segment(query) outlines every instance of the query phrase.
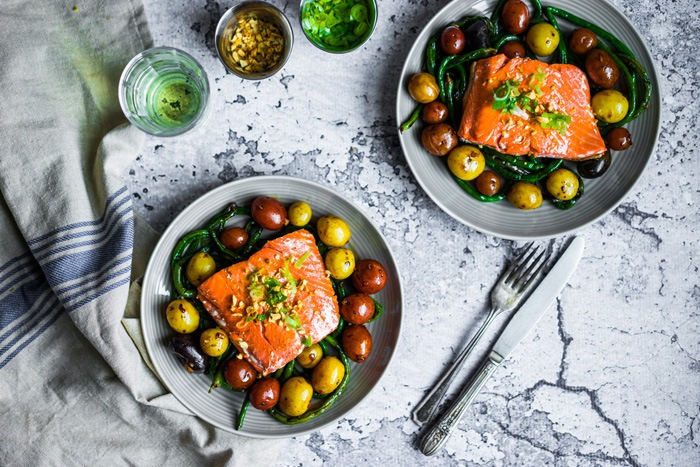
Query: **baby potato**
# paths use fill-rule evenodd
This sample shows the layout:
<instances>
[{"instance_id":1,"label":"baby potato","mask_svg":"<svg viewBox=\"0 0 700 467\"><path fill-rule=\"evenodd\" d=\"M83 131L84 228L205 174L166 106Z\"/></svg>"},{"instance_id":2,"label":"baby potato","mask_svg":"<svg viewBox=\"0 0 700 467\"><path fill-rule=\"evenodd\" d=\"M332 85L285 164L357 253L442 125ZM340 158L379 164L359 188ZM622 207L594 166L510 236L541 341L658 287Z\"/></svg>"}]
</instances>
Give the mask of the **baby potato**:
<instances>
[{"instance_id":1,"label":"baby potato","mask_svg":"<svg viewBox=\"0 0 700 467\"><path fill-rule=\"evenodd\" d=\"M307 347L305 347L301 353L296 359L300 366L305 369L309 369L313 368L320 362L323 357L323 352L321 346L317 343Z\"/></svg>"},{"instance_id":2,"label":"baby potato","mask_svg":"<svg viewBox=\"0 0 700 467\"><path fill-rule=\"evenodd\" d=\"M542 203L542 194L540 188L532 183L519 181L512 186L507 196L512 205L519 209L526 210L532 210L540 207Z\"/></svg>"},{"instance_id":3,"label":"baby potato","mask_svg":"<svg viewBox=\"0 0 700 467\"><path fill-rule=\"evenodd\" d=\"M525 40L529 48L538 56L543 57L551 55L558 47L560 39L559 34L555 28L548 23L543 22L533 25L528 31Z\"/></svg>"},{"instance_id":4,"label":"baby potato","mask_svg":"<svg viewBox=\"0 0 700 467\"><path fill-rule=\"evenodd\" d=\"M360 363L364 362L370 355L372 348L372 338L370 333L364 325L357 325L349 324L344 329L341 335L341 344L343 349L349 358L355 362Z\"/></svg>"},{"instance_id":5,"label":"baby potato","mask_svg":"<svg viewBox=\"0 0 700 467\"><path fill-rule=\"evenodd\" d=\"M419 103L426 104L435 100L439 94L439 87L433 75L425 72L421 72L412 76L408 84L408 91L412 98Z\"/></svg>"},{"instance_id":6,"label":"baby potato","mask_svg":"<svg viewBox=\"0 0 700 467\"><path fill-rule=\"evenodd\" d=\"M248 232L244 229L240 227L231 227L221 232L220 236L220 240L224 246L231 250L236 250L240 248L247 243L249 236Z\"/></svg>"},{"instance_id":7,"label":"baby potato","mask_svg":"<svg viewBox=\"0 0 700 467\"><path fill-rule=\"evenodd\" d=\"M253 202L251 206L251 215L257 224L265 229L274 231L282 229L288 223L287 210L277 199L267 196L258 196Z\"/></svg>"},{"instance_id":8,"label":"baby potato","mask_svg":"<svg viewBox=\"0 0 700 467\"><path fill-rule=\"evenodd\" d=\"M611 89L598 92L593 96L591 104L595 117L600 120L609 123L615 123L621 121L627 114L629 107L628 99L619 91Z\"/></svg>"},{"instance_id":9,"label":"baby potato","mask_svg":"<svg viewBox=\"0 0 700 467\"><path fill-rule=\"evenodd\" d=\"M341 218L334 216L322 216L317 223L317 229L320 240L325 244L331 247L342 247L348 242L351 236L351 232L347 223Z\"/></svg>"},{"instance_id":10,"label":"baby potato","mask_svg":"<svg viewBox=\"0 0 700 467\"><path fill-rule=\"evenodd\" d=\"M177 332L183 334L188 334L193 332L199 328L200 317L199 313L193 304L186 300L182 299L178 299L169 303L166 310L166 318L171 328Z\"/></svg>"},{"instance_id":11,"label":"baby potato","mask_svg":"<svg viewBox=\"0 0 700 467\"><path fill-rule=\"evenodd\" d=\"M216 263L212 256L205 252L197 252L189 261L186 270L186 276L188 280L193 286L197 287L203 283L207 279L216 272Z\"/></svg>"},{"instance_id":12,"label":"baby potato","mask_svg":"<svg viewBox=\"0 0 700 467\"><path fill-rule=\"evenodd\" d=\"M340 304L340 313L344 320L352 324L363 324L369 321L374 316L375 310L375 306L374 302L370 296L364 293L353 293L344 298Z\"/></svg>"},{"instance_id":13,"label":"baby potato","mask_svg":"<svg viewBox=\"0 0 700 467\"><path fill-rule=\"evenodd\" d=\"M313 388L304 377L299 376L295 376L286 381L282 387L280 393L278 404L280 410L289 416L298 416L303 414L309 409L313 394Z\"/></svg>"},{"instance_id":14,"label":"baby potato","mask_svg":"<svg viewBox=\"0 0 700 467\"><path fill-rule=\"evenodd\" d=\"M288 213L289 220L292 225L301 227L307 224L311 221L312 215L312 210L309 204L305 202L301 201L297 201L292 204L289 208Z\"/></svg>"},{"instance_id":15,"label":"baby potato","mask_svg":"<svg viewBox=\"0 0 700 467\"><path fill-rule=\"evenodd\" d=\"M546 185L547 191L556 199L564 201L574 198L578 192L579 188L579 181L577 176L570 170L562 168L556 170L547 178Z\"/></svg>"},{"instance_id":16,"label":"baby potato","mask_svg":"<svg viewBox=\"0 0 700 467\"><path fill-rule=\"evenodd\" d=\"M473 146L459 146L450 151L448 158L448 166L451 172L459 179L468 181L477 178L483 172L485 165L485 159L480 150Z\"/></svg>"},{"instance_id":17,"label":"baby potato","mask_svg":"<svg viewBox=\"0 0 700 467\"><path fill-rule=\"evenodd\" d=\"M200 337L200 346L206 354L213 357L217 357L223 354L229 346L229 339L227 335L223 330L216 328L210 328L203 331Z\"/></svg>"},{"instance_id":18,"label":"baby potato","mask_svg":"<svg viewBox=\"0 0 700 467\"><path fill-rule=\"evenodd\" d=\"M372 294L380 292L385 286L387 279L387 274L385 269L382 264L375 260L371 259L363 259L357 263L351 279L354 288L359 292L367 294Z\"/></svg>"},{"instance_id":19,"label":"baby potato","mask_svg":"<svg viewBox=\"0 0 700 467\"><path fill-rule=\"evenodd\" d=\"M340 384L345 374L345 369L341 361L336 356L325 356L312 371L311 380L311 384L314 390L319 394L328 394L334 391Z\"/></svg>"},{"instance_id":20,"label":"baby potato","mask_svg":"<svg viewBox=\"0 0 700 467\"><path fill-rule=\"evenodd\" d=\"M326 253L324 261L326 269L330 272L331 277L338 280L343 280L349 277L354 272L355 266L355 259L352 251L344 248L333 248Z\"/></svg>"},{"instance_id":21,"label":"baby potato","mask_svg":"<svg viewBox=\"0 0 700 467\"><path fill-rule=\"evenodd\" d=\"M249 399L253 407L260 410L268 410L276 405L280 396L280 384L278 380L272 377L265 377L256 380L249 391Z\"/></svg>"}]
</instances>

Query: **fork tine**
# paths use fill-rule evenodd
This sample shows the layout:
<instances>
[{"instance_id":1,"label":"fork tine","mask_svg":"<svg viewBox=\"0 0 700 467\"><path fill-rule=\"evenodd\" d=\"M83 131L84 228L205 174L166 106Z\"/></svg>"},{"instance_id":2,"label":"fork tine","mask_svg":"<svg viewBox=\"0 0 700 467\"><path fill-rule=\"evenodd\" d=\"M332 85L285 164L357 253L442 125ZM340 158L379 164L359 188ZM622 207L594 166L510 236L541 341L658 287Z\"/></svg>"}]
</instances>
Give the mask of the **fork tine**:
<instances>
[{"instance_id":1,"label":"fork tine","mask_svg":"<svg viewBox=\"0 0 700 467\"><path fill-rule=\"evenodd\" d=\"M527 250L522 254L514 261L504 275L505 279L505 283L509 284L517 281L519 277L521 277L523 270L531 259L537 252L540 248L538 246L533 249L532 247L533 243L530 243Z\"/></svg>"},{"instance_id":2,"label":"fork tine","mask_svg":"<svg viewBox=\"0 0 700 467\"><path fill-rule=\"evenodd\" d=\"M515 285L520 291L525 291L544 266L546 262L542 260L542 259L546 252L546 249L540 253L530 265L526 271L519 277Z\"/></svg>"},{"instance_id":3,"label":"fork tine","mask_svg":"<svg viewBox=\"0 0 700 467\"><path fill-rule=\"evenodd\" d=\"M512 261L503 273L501 274L500 278L499 283L507 282L514 270L518 264L518 260L524 255L524 253L519 257L515 259L517 260ZM530 242L524 246L527 252L532 245L534 242Z\"/></svg>"}]
</instances>

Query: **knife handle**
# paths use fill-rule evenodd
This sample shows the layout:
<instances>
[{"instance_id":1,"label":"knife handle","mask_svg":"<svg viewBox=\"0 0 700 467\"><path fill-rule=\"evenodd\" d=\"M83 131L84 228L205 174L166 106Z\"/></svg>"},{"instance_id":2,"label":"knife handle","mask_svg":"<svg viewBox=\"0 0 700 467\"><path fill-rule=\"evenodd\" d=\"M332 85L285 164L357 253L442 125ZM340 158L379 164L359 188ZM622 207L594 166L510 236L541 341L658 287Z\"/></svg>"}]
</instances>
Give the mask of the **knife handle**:
<instances>
[{"instance_id":1,"label":"knife handle","mask_svg":"<svg viewBox=\"0 0 700 467\"><path fill-rule=\"evenodd\" d=\"M427 456L435 454L445 443L457 425L466 410L471 404L480 390L502 361L502 357L493 351L481 366L472 380L466 385L457 398L450 407L438 420L429 431L426 432L422 439L420 447L422 453Z\"/></svg>"}]
</instances>

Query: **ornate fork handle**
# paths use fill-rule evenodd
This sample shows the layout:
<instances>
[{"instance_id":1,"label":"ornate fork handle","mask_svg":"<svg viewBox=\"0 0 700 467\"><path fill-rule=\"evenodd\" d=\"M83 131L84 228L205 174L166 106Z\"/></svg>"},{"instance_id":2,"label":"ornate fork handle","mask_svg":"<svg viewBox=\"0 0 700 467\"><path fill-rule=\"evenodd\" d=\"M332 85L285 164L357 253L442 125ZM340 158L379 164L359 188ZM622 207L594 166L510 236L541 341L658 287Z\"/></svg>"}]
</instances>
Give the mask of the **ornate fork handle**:
<instances>
[{"instance_id":1,"label":"ornate fork handle","mask_svg":"<svg viewBox=\"0 0 700 467\"><path fill-rule=\"evenodd\" d=\"M442 447L449 437L466 410L473 401L480 390L502 361L502 357L497 353L492 351L472 380L466 385L448 411L440 417L430 430L426 432L422 439L420 447L422 453L428 456L434 454L438 449Z\"/></svg>"},{"instance_id":2,"label":"ornate fork handle","mask_svg":"<svg viewBox=\"0 0 700 467\"><path fill-rule=\"evenodd\" d=\"M429 421L438 407L448 389L459 371L463 366L466 359L494 320L500 313L501 309L492 308L489 313L487 318L476 333L454 361L448 370L433 388L414 409L411 414L414 422L422 426Z\"/></svg>"}]
</instances>

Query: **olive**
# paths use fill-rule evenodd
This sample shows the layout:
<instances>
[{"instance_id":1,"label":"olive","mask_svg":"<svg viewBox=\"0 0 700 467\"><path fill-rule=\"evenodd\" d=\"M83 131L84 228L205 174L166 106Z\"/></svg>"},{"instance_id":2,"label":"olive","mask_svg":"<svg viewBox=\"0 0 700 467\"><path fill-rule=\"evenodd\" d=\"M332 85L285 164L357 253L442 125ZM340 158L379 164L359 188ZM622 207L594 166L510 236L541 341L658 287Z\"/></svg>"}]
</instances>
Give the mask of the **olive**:
<instances>
[{"instance_id":1,"label":"olive","mask_svg":"<svg viewBox=\"0 0 700 467\"><path fill-rule=\"evenodd\" d=\"M438 156L444 156L457 145L458 139L456 132L448 123L439 123L427 126L422 130L421 140L424 147L429 153Z\"/></svg>"},{"instance_id":2,"label":"olive","mask_svg":"<svg viewBox=\"0 0 700 467\"><path fill-rule=\"evenodd\" d=\"M358 363L364 362L370 355L372 347L372 336L364 325L356 325L350 324L345 327L341 335L341 344L344 351L350 359Z\"/></svg>"},{"instance_id":3,"label":"olive","mask_svg":"<svg viewBox=\"0 0 700 467\"><path fill-rule=\"evenodd\" d=\"M609 151L607 151L599 157L582 160L577 163L577 171L581 177L589 179L597 178L604 174L609 168L611 164L611 155Z\"/></svg>"},{"instance_id":4,"label":"olive","mask_svg":"<svg viewBox=\"0 0 700 467\"><path fill-rule=\"evenodd\" d=\"M631 134L627 129L622 127L618 127L613 129L608 133L607 138L608 147L614 150L621 151L629 148L632 144Z\"/></svg>"},{"instance_id":5,"label":"olive","mask_svg":"<svg viewBox=\"0 0 700 467\"><path fill-rule=\"evenodd\" d=\"M180 334L188 334L193 332L199 328L200 316L198 311L194 305L188 301L183 299L178 299L169 303L166 309L166 318L170 327Z\"/></svg>"},{"instance_id":6,"label":"olive","mask_svg":"<svg viewBox=\"0 0 700 467\"><path fill-rule=\"evenodd\" d=\"M540 189L535 184L522 181L518 181L510 189L507 196L512 205L513 205L519 209L530 210L540 207L542 203L542 194Z\"/></svg>"},{"instance_id":7,"label":"olive","mask_svg":"<svg viewBox=\"0 0 700 467\"><path fill-rule=\"evenodd\" d=\"M186 276L189 282L196 287L202 284L207 279L216 272L216 263L212 256L206 252L196 252L189 261L186 268Z\"/></svg>"},{"instance_id":8,"label":"olive","mask_svg":"<svg viewBox=\"0 0 700 467\"><path fill-rule=\"evenodd\" d=\"M559 34L555 28L548 23L543 22L533 25L528 31L526 37L526 43L531 50L538 56L544 57L552 54L558 47L560 39Z\"/></svg>"},{"instance_id":9,"label":"olive","mask_svg":"<svg viewBox=\"0 0 700 467\"><path fill-rule=\"evenodd\" d=\"M621 121L627 114L629 106L627 98L620 91L610 89L598 92L594 95L591 102L593 112L596 118L607 123L615 123Z\"/></svg>"},{"instance_id":10,"label":"olive","mask_svg":"<svg viewBox=\"0 0 700 467\"><path fill-rule=\"evenodd\" d=\"M464 31L467 42L465 49L465 51L471 51L490 47L491 42L490 39L490 31L486 21L482 19L483 20L478 20L470 24Z\"/></svg>"},{"instance_id":11,"label":"olive","mask_svg":"<svg viewBox=\"0 0 700 467\"><path fill-rule=\"evenodd\" d=\"M587 52L596 47L597 43L597 37L595 33L589 29L585 28L577 28L572 34L569 40L569 46L572 52L579 55L585 55Z\"/></svg>"},{"instance_id":12,"label":"olive","mask_svg":"<svg viewBox=\"0 0 700 467\"><path fill-rule=\"evenodd\" d=\"M448 117L448 110L447 106L443 103L439 101L435 100L425 105L421 111L421 117L424 122L428 124L432 124L441 123L446 121Z\"/></svg>"},{"instance_id":13,"label":"olive","mask_svg":"<svg viewBox=\"0 0 700 467\"><path fill-rule=\"evenodd\" d=\"M377 293L383 289L387 280L387 276L386 271L382 264L375 260L371 259L362 259L356 266L351 278L352 284L356 291L368 294L372 294Z\"/></svg>"},{"instance_id":14,"label":"olive","mask_svg":"<svg viewBox=\"0 0 700 467\"><path fill-rule=\"evenodd\" d=\"M214 328L204 330L200 336L200 346L207 355L214 357L220 356L227 350L229 343L229 339L226 333L220 329Z\"/></svg>"},{"instance_id":15,"label":"olive","mask_svg":"<svg viewBox=\"0 0 700 467\"><path fill-rule=\"evenodd\" d=\"M434 101L439 96L439 87L433 75L425 72L414 74L409 81L408 88L409 93L414 100L420 103L425 104Z\"/></svg>"},{"instance_id":16,"label":"olive","mask_svg":"<svg viewBox=\"0 0 700 467\"><path fill-rule=\"evenodd\" d=\"M309 204L305 202L301 201L297 201L292 204L289 208L288 213L290 223L295 226L304 226L310 222L312 217L312 210Z\"/></svg>"},{"instance_id":17,"label":"olive","mask_svg":"<svg viewBox=\"0 0 700 467\"><path fill-rule=\"evenodd\" d=\"M521 58L526 56L525 48L522 43L514 40L509 41L502 45L498 52L505 55L509 58Z\"/></svg>"},{"instance_id":18,"label":"olive","mask_svg":"<svg viewBox=\"0 0 700 467\"><path fill-rule=\"evenodd\" d=\"M461 29L457 26L452 25L445 28L441 34L440 39L440 47L446 54L451 55L459 54L464 48L466 44L465 36Z\"/></svg>"},{"instance_id":19,"label":"olive","mask_svg":"<svg viewBox=\"0 0 700 467\"><path fill-rule=\"evenodd\" d=\"M240 248L247 243L249 237L248 233L245 229L238 227L231 227L221 232L220 236L220 240L225 247L231 250L235 250Z\"/></svg>"},{"instance_id":20,"label":"olive","mask_svg":"<svg viewBox=\"0 0 700 467\"><path fill-rule=\"evenodd\" d=\"M462 180L472 180L479 176L483 171L485 166L485 159L480 150L473 146L458 146L449 153L447 162L450 170L456 177Z\"/></svg>"},{"instance_id":21,"label":"olive","mask_svg":"<svg viewBox=\"0 0 700 467\"><path fill-rule=\"evenodd\" d=\"M245 390L252 386L258 377L258 371L245 359L233 358L225 363L223 370L223 375L226 382L235 390Z\"/></svg>"},{"instance_id":22,"label":"olive","mask_svg":"<svg viewBox=\"0 0 700 467\"><path fill-rule=\"evenodd\" d=\"M251 214L255 222L263 228L269 230L279 230L286 225L288 221L286 208L276 199L266 196L258 196L253 202L251 206Z\"/></svg>"},{"instance_id":23,"label":"olive","mask_svg":"<svg viewBox=\"0 0 700 467\"><path fill-rule=\"evenodd\" d=\"M248 393L248 396L252 406L260 410L266 410L270 409L276 405L280 396L280 384L278 380L272 377L265 377L255 381Z\"/></svg>"},{"instance_id":24,"label":"olive","mask_svg":"<svg viewBox=\"0 0 700 467\"><path fill-rule=\"evenodd\" d=\"M507 32L518 35L524 33L529 24L530 16L527 5L520 0L509 0L502 6L501 19Z\"/></svg>"},{"instance_id":25,"label":"olive","mask_svg":"<svg viewBox=\"0 0 700 467\"><path fill-rule=\"evenodd\" d=\"M341 218L334 216L325 216L318 219L317 226L316 225L319 238L325 245L332 247L342 247L350 240L351 232L347 223Z\"/></svg>"},{"instance_id":26,"label":"olive","mask_svg":"<svg viewBox=\"0 0 700 467\"><path fill-rule=\"evenodd\" d=\"M344 320L352 324L363 324L370 320L374 316L375 310L375 305L373 299L368 295L364 293L355 293L349 295L343 299L340 305L340 313Z\"/></svg>"},{"instance_id":27,"label":"olive","mask_svg":"<svg viewBox=\"0 0 700 467\"><path fill-rule=\"evenodd\" d=\"M312 371L311 380L311 384L315 392L322 395L332 393L340 384L345 374L345 369L341 361L336 356L325 356L320 362Z\"/></svg>"},{"instance_id":28,"label":"olive","mask_svg":"<svg viewBox=\"0 0 700 467\"><path fill-rule=\"evenodd\" d=\"M194 373L202 373L208 368L210 359L209 356L202 352L197 343L191 336L176 335L171 338L168 345L169 351L177 357L189 372Z\"/></svg>"},{"instance_id":29,"label":"olive","mask_svg":"<svg viewBox=\"0 0 700 467\"><path fill-rule=\"evenodd\" d=\"M326 254L324 261L326 269L330 272L331 277L338 280L343 280L349 277L353 272L355 268L355 259L352 251L344 248L331 248Z\"/></svg>"},{"instance_id":30,"label":"olive","mask_svg":"<svg viewBox=\"0 0 700 467\"><path fill-rule=\"evenodd\" d=\"M577 176L571 171L564 168L556 170L549 175L546 182L546 188L550 195L559 200L565 201L573 198L577 195L579 188L579 181Z\"/></svg>"},{"instance_id":31,"label":"olive","mask_svg":"<svg viewBox=\"0 0 700 467\"><path fill-rule=\"evenodd\" d=\"M302 376L295 376L285 382L281 389L278 404L280 410L289 416L298 416L304 414L309 408L313 394L313 388Z\"/></svg>"},{"instance_id":32,"label":"olive","mask_svg":"<svg viewBox=\"0 0 700 467\"><path fill-rule=\"evenodd\" d=\"M585 58L585 69L591 81L600 87L606 89L612 88L619 79L620 73L618 66L611 56L606 51L596 48L588 52Z\"/></svg>"},{"instance_id":33,"label":"olive","mask_svg":"<svg viewBox=\"0 0 700 467\"><path fill-rule=\"evenodd\" d=\"M320 345L317 343L307 347L305 347L296 359L300 366L305 369L310 369L316 366L323 357L323 351Z\"/></svg>"},{"instance_id":34,"label":"olive","mask_svg":"<svg viewBox=\"0 0 700 467\"><path fill-rule=\"evenodd\" d=\"M496 173L490 170L486 170L476 178L475 183L477 189L480 193L484 195L489 196L497 194L500 190L501 183L500 178Z\"/></svg>"}]
</instances>

